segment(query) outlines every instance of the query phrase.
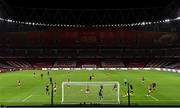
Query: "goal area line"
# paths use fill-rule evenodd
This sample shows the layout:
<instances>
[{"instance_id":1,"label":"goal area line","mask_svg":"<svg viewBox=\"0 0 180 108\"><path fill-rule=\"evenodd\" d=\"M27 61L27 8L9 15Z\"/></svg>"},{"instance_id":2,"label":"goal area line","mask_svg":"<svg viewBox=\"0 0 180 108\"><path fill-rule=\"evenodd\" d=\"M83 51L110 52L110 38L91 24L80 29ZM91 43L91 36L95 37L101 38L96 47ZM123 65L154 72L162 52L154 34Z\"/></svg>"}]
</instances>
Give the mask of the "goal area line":
<instances>
[{"instance_id":1,"label":"goal area line","mask_svg":"<svg viewBox=\"0 0 180 108\"><path fill-rule=\"evenodd\" d=\"M91 104L95 103L107 104L121 104L119 102L114 100L115 101L111 100L103 100L91 101L87 101L77 102L77 100L67 100L69 101L65 101L60 104L78 104L82 103L83 104L85 102L87 104L93 103ZM103 103L103 102L104 102L105 103Z\"/></svg>"},{"instance_id":2,"label":"goal area line","mask_svg":"<svg viewBox=\"0 0 180 108\"><path fill-rule=\"evenodd\" d=\"M67 84L65 83L70 84L102 84L100 83L109 84L120 83L118 81L114 81L108 82L104 81L103 83L103 81L91 82L74 82L76 81L72 82L71 81L69 82L62 82L62 84Z\"/></svg>"},{"instance_id":3,"label":"goal area line","mask_svg":"<svg viewBox=\"0 0 180 108\"><path fill-rule=\"evenodd\" d=\"M114 100L105 100L101 99L103 100L98 100L94 101L95 102L102 102L106 101L111 102L117 102L118 104L118 101ZM76 100L67 100L64 102L79 102ZM87 100L82 102L93 102L93 101L92 101L88 100L90 101Z\"/></svg>"}]
</instances>

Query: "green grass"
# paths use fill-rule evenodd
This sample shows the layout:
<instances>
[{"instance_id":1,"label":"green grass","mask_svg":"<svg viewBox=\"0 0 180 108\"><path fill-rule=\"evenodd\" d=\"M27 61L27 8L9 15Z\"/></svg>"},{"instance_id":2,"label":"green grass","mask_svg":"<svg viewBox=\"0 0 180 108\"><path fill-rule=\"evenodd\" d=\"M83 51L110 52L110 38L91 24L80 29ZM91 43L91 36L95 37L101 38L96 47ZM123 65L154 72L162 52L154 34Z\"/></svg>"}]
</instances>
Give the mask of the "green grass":
<instances>
[{"instance_id":1,"label":"green grass","mask_svg":"<svg viewBox=\"0 0 180 108\"><path fill-rule=\"evenodd\" d=\"M94 71L95 77L92 81L119 81L121 85L120 94L124 95L128 88L124 86L123 81L126 78L129 83L133 84L135 94L131 98L131 104L134 105L180 105L180 92L179 94L180 86L180 74L176 73L167 72L163 72L152 70L148 71L142 70L127 70L123 71L115 70L105 70L99 71L101 70ZM26 71L20 71L4 73L0 73L0 105L11 106L35 106L50 105L51 96L46 95L45 90L45 85L49 82L49 78L47 75L47 71L38 70L30 70ZM57 82L58 86L57 92L54 96L54 104L60 105L61 101L61 82L66 81L70 77L70 81L81 81L79 82L89 81L89 76L93 71L87 71L83 70L79 71L75 71L50 71L50 75L53 79L53 81ZM76 100L79 102L89 101L100 103L106 103L104 100L100 101L96 91L96 87L92 96L86 97L80 92L79 88L71 87L66 90L66 97L68 97L67 92L74 93L67 99L65 99L65 103L69 99ZM153 82L157 82L157 89L153 92L151 96L147 97L147 89L148 85ZM111 92L112 87L110 88L104 88L106 92L104 95L105 97L109 95L109 98L113 100L112 104L117 101L115 99L116 95L112 94L111 97L112 90ZM127 105L127 97L120 96L121 105ZM17 87L16 81L21 79L22 83L21 88ZM141 79L143 75L145 78L145 84L142 86ZM44 74L44 78L42 80L40 77L41 72ZM36 78L33 78L33 72L36 71Z\"/></svg>"}]
</instances>

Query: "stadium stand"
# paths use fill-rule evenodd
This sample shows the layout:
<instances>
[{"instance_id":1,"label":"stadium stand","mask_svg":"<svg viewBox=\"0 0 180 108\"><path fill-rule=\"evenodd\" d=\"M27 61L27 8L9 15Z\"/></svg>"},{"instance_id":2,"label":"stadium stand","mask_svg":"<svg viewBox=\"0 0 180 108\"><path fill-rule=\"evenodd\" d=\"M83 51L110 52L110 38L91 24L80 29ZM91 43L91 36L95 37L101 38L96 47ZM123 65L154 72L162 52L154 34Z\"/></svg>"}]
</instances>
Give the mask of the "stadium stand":
<instances>
[{"instance_id":1,"label":"stadium stand","mask_svg":"<svg viewBox=\"0 0 180 108\"><path fill-rule=\"evenodd\" d=\"M166 68L177 69L179 69L180 65L180 62L174 62L166 66Z\"/></svg>"},{"instance_id":2,"label":"stadium stand","mask_svg":"<svg viewBox=\"0 0 180 108\"><path fill-rule=\"evenodd\" d=\"M180 39L178 36L180 35L179 32L161 32L139 31L118 31L117 29L111 30L112 29L105 30L101 30L94 28L86 28L86 30L79 28L77 29L75 28L71 30L62 29L61 31L45 31L39 32L35 31L27 32L5 32L1 34L0 46L2 46L0 49L0 58L8 65L14 68L29 68L40 69L46 67L82 67L82 65L95 65L98 67L108 67L106 68L115 67L159 67L159 68L163 67L178 68L179 65L174 64L179 61L175 58L179 58L180 53L179 44ZM171 62L174 60L175 62Z\"/></svg>"},{"instance_id":3,"label":"stadium stand","mask_svg":"<svg viewBox=\"0 0 180 108\"><path fill-rule=\"evenodd\" d=\"M124 68L125 66L123 62L122 61L114 60L109 60L107 61L102 61L101 64L102 68Z\"/></svg>"},{"instance_id":4,"label":"stadium stand","mask_svg":"<svg viewBox=\"0 0 180 108\"><path fill-rule=\"evenodd\" d=\"M53 67L53 63L49 62L38 62L37 64L37 62L33 64L33 67L36 69L41 69L46 67L47 68L52 68Z\"/></svg>"},{"instance_id":5,"label":"stadium stand","mask_svg":"<svg viewBox=\"0 0 180 108\"><path fill-rule=\"evenodd\" d=\"M63 60L59 60L55 62L53 66L55 68L76 68L76 61Z\"/></svg>"},{"instance_id":6,"label":"stadium stand","mask_svg":"<svg viewBox=\"0 0 180 108\"><path fill-rule=\"evenodd\" d=\"M170 61L166 60L151 60L146 66L146 67L159 68L165 67L166 65L170 63Z\"/></svg>"},{"instance_id":7,"label":"stadium stand","mask_svg":"<svg viewBox=\"0 0 180 108\"><path fill-rule=\"evenodd\" d=\"M0 68L3 69L9 69L14 68L12 66L0 63Z\"/></svg>"},{"instance_id":8,"label":"stadium stand","mask_svg":"<svg viewBox=\"0 0 180 108\"><path fill-rule=\"evenodd\" d=\"M21 61L7 61L5 62L12 66L16 68L28 68L32 67L31 64L27 63L29 62Z\"/></svg>"}]
</instances>

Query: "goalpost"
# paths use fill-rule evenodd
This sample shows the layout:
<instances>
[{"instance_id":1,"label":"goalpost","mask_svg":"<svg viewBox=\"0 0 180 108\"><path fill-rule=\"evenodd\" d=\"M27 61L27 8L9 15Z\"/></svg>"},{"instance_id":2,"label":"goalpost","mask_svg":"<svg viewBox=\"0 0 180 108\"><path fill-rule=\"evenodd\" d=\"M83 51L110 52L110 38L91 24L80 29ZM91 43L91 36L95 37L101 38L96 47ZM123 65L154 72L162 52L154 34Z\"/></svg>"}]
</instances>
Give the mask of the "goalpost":
<instances>
[{"instance_id":1,"label":"goalpost","mask_svg":"<svg viewBox=\"0 0 180 108\"><path fill-rule=\"evenodd\" d=\"M119 82L62 82L62 98L61 103L64 104L73 104L88 103L93 103L110 104L120 104L120 86ZM100 86L103 85L103 98L101 99L99 98L98 91L100 90ZM89 93L86 93L86 88L88 87L90 91ZM117 87L116 89L113 89L113 88L116 83Z\"/></svg>"},{"instance_id":2,"label":"goalpost","mask_svg":"<svg viewBox=\"0 0 180 108\"><path fill-rule=\"evenodd\" d=\"M96 65L82 65L82 69L86 69L91 68L92 69L96 69Z\"/></svg>"}]
</instances>

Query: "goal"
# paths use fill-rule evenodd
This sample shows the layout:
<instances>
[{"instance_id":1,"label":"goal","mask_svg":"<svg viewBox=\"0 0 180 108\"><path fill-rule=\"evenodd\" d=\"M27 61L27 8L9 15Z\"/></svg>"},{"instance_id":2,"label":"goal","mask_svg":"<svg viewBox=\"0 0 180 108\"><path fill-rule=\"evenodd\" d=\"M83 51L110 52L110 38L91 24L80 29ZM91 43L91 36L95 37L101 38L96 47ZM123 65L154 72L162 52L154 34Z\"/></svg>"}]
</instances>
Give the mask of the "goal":
<instances>
[{"instance_id":1,"label":"goal","mask_svg":"<svg viewBox=\"0 0 180 108\"><path fill-rule=\"evenodd\" d=\"M96 65L82 65L82 69L96 69Z\"/></svg>"},{"instance_id":2,"label":"goal","mask_svg":"<svg viewBox=\"0 0 180 108\"><path fill-rule=\"evenodd\" d=\"M89 104L93 103L106 104L120 104L120 86L119 82L62 82L62 98L61 103L64 104L77 104L84 103ZM98 93L99 89L100 91L100 86L103 85L103 97L101 100ZM117 87L116 89L113 89L113 88L116 83ZM89 93L86 92L86 89L89 88Z\"/></svg>"}]
</instances>

